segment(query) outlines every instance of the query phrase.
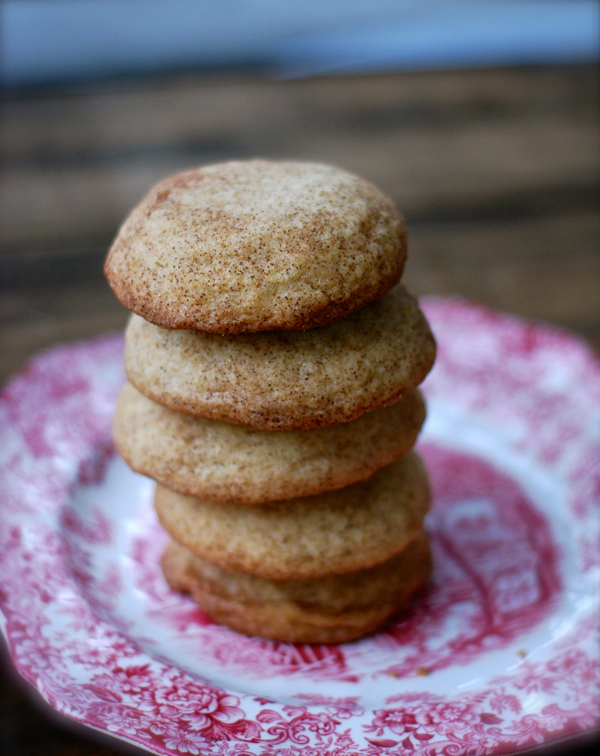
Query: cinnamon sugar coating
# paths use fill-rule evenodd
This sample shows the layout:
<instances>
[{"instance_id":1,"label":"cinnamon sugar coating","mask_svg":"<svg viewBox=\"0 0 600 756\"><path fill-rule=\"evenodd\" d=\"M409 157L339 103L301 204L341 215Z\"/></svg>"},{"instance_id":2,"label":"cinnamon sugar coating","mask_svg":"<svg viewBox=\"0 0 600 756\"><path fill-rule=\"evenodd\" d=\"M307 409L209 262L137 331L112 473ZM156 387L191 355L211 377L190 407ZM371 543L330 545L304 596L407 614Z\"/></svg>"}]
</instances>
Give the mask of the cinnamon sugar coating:
<instances>
[{"instance_id":1,"label":"cinnamon sugar coating","mask_svg":"<svg viewBox=\"0 0 600 756\"><path fill-rule=\"evenodd\" d=\"M165 577L173 589L189 593L199 606L216 621L242 633L290 643L339 643L352 641L375 632L388 618L405 608L416 593L424 587L430 570L431 558L426 535L421 532L397 555L372 567L340 575L328 575L310 579L278 581L228 571L197 557L176 541L171 541L162 559L162 566Z\"/></svg>"},{"instance_id":2,"label":"cinnamon sugar coating","mask_svg":"<svg viewBox=\"0 0 600 756\"><path fill-rule=\"evenodd\" d=\"M230 336L189 331L173 331L160 328L133 315L126 332L126 369L130 382L147 397L174 410L206 418L247 425L266 430L308 430L355 419L368 411L393 404L421 383L431 368L435 357L435 341L416 300L399 285L386 295L350 316L322 328L292 332L278 331Z\"/></svg>"},{"instance_id":3,"label":"cinnamon sugar coating","mask_svg":"<svg viewBox=\"0 0 600 756\"><path fill-rule=\"evenodd\" d=\"M255 160L219 164L179 173L159 183L126 219L109 253L105 267L106 276L117 297L129 309L153 323L169 329L189 329L226 334L282 329L306 329L325 325L346 316L386 293L401 277L406 257L405 223L390 201L369 182L339 169L319 164Z\"/></svg>"},{"instance_id":4,"label":"cinnamon sugar coating","mask_svg":"<svg viewBox=\"0 0 600 756\"><path fill-rule=\"evenodd\" d=\"M364 481L326 493L258 506L218 503L176 493L157 485L154 504L162 525L171 535L196 555L227 569L278 580L302 579L330 574L340 574L368 567L390 558L404 548L416 535L430 506L430 494L426 471L418 454L412 450L404 459L380 470Z\"/></svg>"},{"instance_id":5,"label":"cinnamon sugar coating","mask_svg":"<svg viewBox=\"0 0 600 756\"><path fill-rule=\"evenodd\" d=\"M349 423L336 424L310 431L275 432L199 418L172 411L146 398L128 383L118 401L115 415L114 438L119 453L133 469L156 480L166 487L181 493L217 501L251 504L317 494L351 484L369 476L382 467L400 459L412 448L425 417L425 405L419 391L415 390L392 406L368 413Z\"/></svg>"}]
</instances>

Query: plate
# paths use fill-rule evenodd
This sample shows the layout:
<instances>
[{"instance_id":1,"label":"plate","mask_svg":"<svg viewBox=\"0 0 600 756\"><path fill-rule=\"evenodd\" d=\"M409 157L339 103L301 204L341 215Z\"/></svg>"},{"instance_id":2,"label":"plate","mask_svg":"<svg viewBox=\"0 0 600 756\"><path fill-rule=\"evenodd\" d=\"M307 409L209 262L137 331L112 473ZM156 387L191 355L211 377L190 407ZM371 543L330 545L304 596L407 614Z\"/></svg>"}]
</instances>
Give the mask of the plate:
<instances>
[{"instance_id":1,"label":"plate","mask_svg":"<svg viewBox=\"0 0 600 756\"><path fill-rule=\"evenodd\" d=\"M213 623L186 598L168 590L157 563L166 541L151 507L152 482L131 472L114 453L110 427L116 398L123 381L121 336L54 348L37 358L4 392L1 404L0 466L2 474L0 553L2 628L16 667L56 710L80 722L160 754L316 756L332 755L514 753L598 726L598 580L600 573L600 367L588 349L572 336L451 299L428 299L423 304L439 343L439 358L424 386L430 412L419 443L430 473L435 501L427 521L434 552L434 571L428 591L405 613L373 638L340 646L291 645L244 637Z\"/></svg>"}]
</instances>

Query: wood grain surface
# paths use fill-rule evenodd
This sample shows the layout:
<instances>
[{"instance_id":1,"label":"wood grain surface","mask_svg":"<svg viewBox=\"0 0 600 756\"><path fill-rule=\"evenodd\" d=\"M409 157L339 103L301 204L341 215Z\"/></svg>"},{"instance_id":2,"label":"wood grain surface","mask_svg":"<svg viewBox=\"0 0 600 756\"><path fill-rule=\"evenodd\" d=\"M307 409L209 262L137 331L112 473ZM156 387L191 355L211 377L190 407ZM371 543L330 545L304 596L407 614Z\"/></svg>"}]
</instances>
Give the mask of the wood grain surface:
<instances>
[{"instance_id":1,"label":"wood grain surface","mask_svg":"<svg viewBox=\"0 0 600 756\"><path fill-rule=\"evenodd\" d=\"M333 163L371 179L392 197L406 217L409 229L409 260L405 280L417 294L456 294L505 311L574 330L600 351L600 219L597 211L600 156L598 133L598 71L592 66L401 74L280 81L246 77L206 77L186 75L15 95L4 101L1 124L2 176L0 188L0 382L22 369L32 354L57 342L85 338L124 326L127 315L104 282L101 270L106 251L124 217L156 181L180 169L221 160L260 157L307 159ZM66 731L30 702L12 678L4 673L0 687L0 752L14 755L93 754L97 756L123 752L121 748Z\"/></svg>"}]
</instances>

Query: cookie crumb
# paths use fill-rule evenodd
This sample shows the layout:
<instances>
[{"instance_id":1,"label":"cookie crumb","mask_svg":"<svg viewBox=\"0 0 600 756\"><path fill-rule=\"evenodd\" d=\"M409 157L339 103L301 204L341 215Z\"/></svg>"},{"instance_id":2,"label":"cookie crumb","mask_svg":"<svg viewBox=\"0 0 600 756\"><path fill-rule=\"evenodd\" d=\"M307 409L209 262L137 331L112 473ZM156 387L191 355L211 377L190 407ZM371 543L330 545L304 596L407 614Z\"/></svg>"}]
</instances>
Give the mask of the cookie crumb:
<instances>
[{"instance_id":1,"label":"cookie crumb","mask_svg":"<svg viewBox=\"0 0 600 756\"><path fill-rule=\"evenodd\" d=\"M519 658L523 659L527 657L527 651L523 649L519 649L516 653Z\"/></svg>"},{"instance_id":2,"label":"cookie crumb","mask_svg":"<svg viewBox=\"0 0 600 756\"><path fill-rule=\"evenodd\" d=\"M416 669L416 672L418 676L427 676L430 674L430 670L428 668L424 667L421 666Z\"/></svg>"}]
</instances>

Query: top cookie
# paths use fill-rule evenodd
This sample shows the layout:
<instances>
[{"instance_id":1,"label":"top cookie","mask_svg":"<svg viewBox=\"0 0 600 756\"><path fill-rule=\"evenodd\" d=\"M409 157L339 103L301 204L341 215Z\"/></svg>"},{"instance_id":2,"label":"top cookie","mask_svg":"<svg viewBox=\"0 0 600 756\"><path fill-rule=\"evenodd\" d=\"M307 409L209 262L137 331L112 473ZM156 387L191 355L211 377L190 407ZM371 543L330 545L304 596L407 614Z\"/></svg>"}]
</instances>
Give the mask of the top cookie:
<instances>
[{"instance_id":1,"label":"top cookie","mask_svg":"<svg viewBox=\"0 0 600 756\"><path fill-rule=\"evenodd\" d=\"M158 184L125 221L108 255L104 271L116 295L125 306L152 323L171 329L187 329L226 334L272 330L300 330L325 325L344 317L386 293L401 277L406 256L405 227L402 217L382 193L365 180L335 168L318 164L256 160L224 163L179 173Z\"/></svg>"}]
</instances>

